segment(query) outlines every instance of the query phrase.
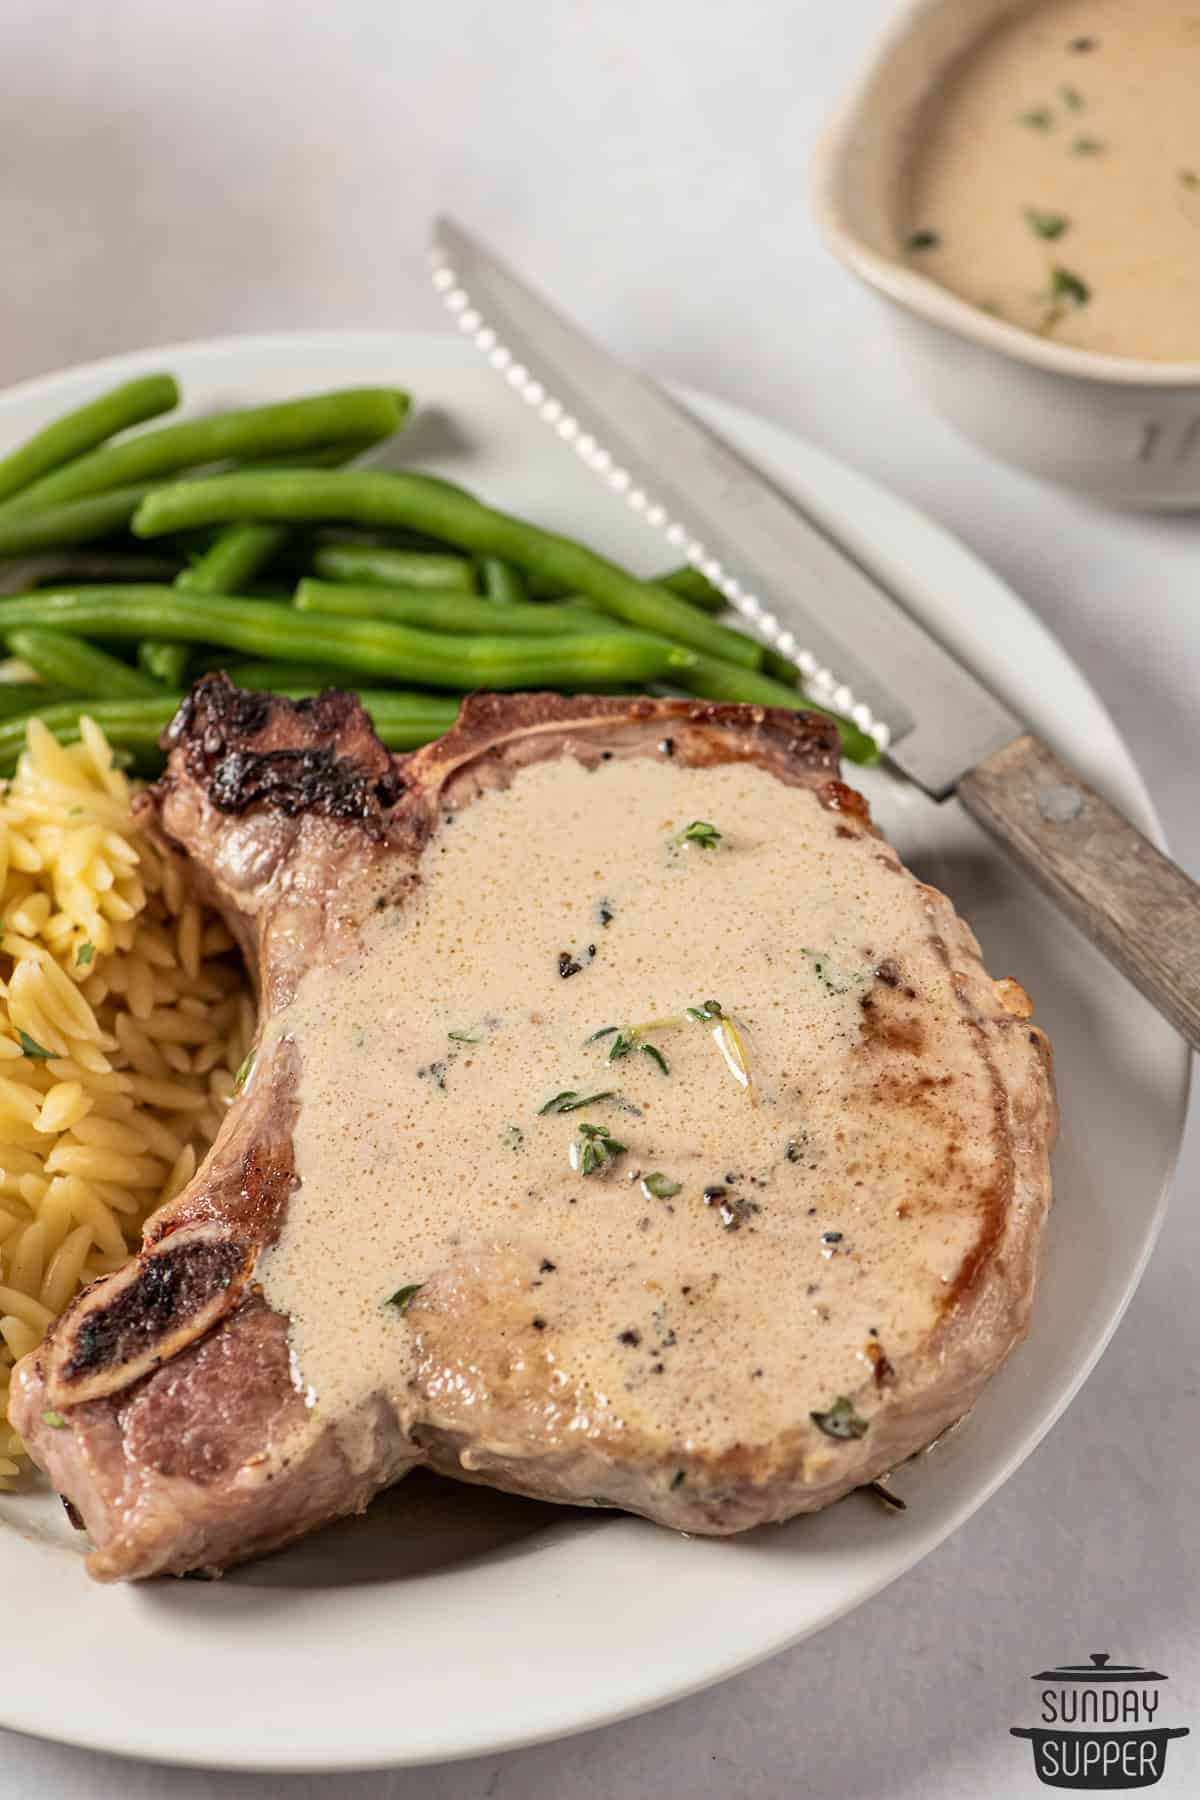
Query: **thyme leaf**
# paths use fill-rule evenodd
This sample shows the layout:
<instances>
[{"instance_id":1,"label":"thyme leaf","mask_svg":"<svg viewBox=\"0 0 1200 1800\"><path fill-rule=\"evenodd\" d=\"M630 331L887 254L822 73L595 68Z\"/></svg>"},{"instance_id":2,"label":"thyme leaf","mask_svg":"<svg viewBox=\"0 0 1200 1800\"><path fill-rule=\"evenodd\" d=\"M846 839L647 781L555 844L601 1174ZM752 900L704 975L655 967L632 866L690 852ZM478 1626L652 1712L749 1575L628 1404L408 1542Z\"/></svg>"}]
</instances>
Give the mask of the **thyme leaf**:
<instances>
[{"instance_id":1,"label":"thyme leaf","mask_svg":"<svg viewBox=\"0 0 1200 1800\"><path fill-rule=\"evenodd\" d=\"M1200 189L1200 176L1195 169L1185 168L1179 171L1179 179L1182 185L1192 190Z\"/></svg>"},{"instance_id":2,"label":"thyme leaf","mask_svg":"<svg viewBox=\"0 0 1200 1800\"><path fill-rule=\"evenodd\" d=\"M1062 100L1068 110L1077 111L1083 109L1084 103L1082 94L1075 88L1071 86L1064 86L1059 89Z\"/></svg>"},{"instance_id":3,"label":"thyme leaf","mask_svg":"<svg viewBox=\"0 0 1200 1800\"><path fill-rule=\"evenodd\" d=\"M1020 122L1030 128L1040 130L1049 130L1052 124L1053 118L1051 110L1044 106L1029 109L1020 115Z\"/></svg>"},{"instance_id":4,"label":"thyme leaf","mask_svg":"<svg viewBox=\"0 0 1200 1800\"><path fill-rule=\"evenodd\" d=\"M95 944L89 940L79 945L76 953L75 962L77 967L87 967L93 962L96 951Z\"/></svg>"},{"instance_id":5,"label":"thyme leaf","mask_svg":"<svg viewBox=\"0 0 1200 1800\"><path fill-rule=\"evenodd\" d=\"M818 979L829 993L840 994L847 992L856 985L855 978L842 968L824 951L801 946L801 954L813 961L814 971Z\"/></svg>"},{"instance_id":6,"label":"thyme leaf","mask_svg":"<svg viewBox=\"0 0 1200 1800\"><path fill-rule=\"evenodd\" d=\"M484 1033L467 1030L450 1030L447 1034L449 1040L471 1044L475 1044L484 1041Z\"/></svg>"},{"instance_id":7,"label":"thyme leaf","mask_svg":"<svg viewBox=\"0 0 1200 1800\"><path fill-rule=\"evenodd\" d=\"M234 1093L240 1092L245 1085L253 1068L256 1055L256 1048L252 1046L237 1069L234 1079Z\"/></svg>"},{"instance_id":8,"label":"thyme leaf","mask_svg":"<svg viewBox=\"0 0 1200 1800\"><path fill-rule=\"evenodd\" d=\"M867 1491L874 1495L888 1510L896 1512L903 1512L907 1510L907 1504L902 1498L887 1487L883 1480L878 1479L866 1484Z\"/></svg>"},{"instance_id":9,"label":"thyme leaf","mask_svg":"<svg viewBox=\"0 0 1200 1800\"><path fill-rule=\"evenodd\" d=\"M939 233L930 229L921 229L910 234L907 240L907 249L911 252L919 252L939 248L941 244L941 238Z\"/></svg>"},{"instance_id":10,"label":"thyme leaf","mask_svg":"<svg viewBox=\"0 0 1200 1800\"><path fill-rule=\"evenodd\" d=\"M423 1281L404 1285L389 1296L387 1304L395 1307L399 1313L404 1314L408 1309L413 1299L421 1290L424 1285Z\"/></svg>"},{"instance_id":11,"label":"thyme leaf","mask_svg":"<svg viewBox=\"0 0 1200 1800\"><path fill-rule=\"evenodd\" d=\"M702 820L694 820L681 831L675 834L671 840L673 844L681 846L688 843L694 843L705 849L713 849L721 840L723 835L712 823Z\"/></svg>"},{"instance_id":12,"label":"thyme leaf","mask_svg":"<svg viewBox=\"0 0 1200 1800\"><path fill-rule=\"evenodd\" d=\"M572 1161L582 1176L587 1177L597 1172L626 1152L627 1146L615 1139L607 1127L582 1121L578 1128L578 1139L572 1147Z\"/></svg>"},{"instance_id":13,"label":"thyme leaf","mask_svg":"<svg viewBox=\"0 0 1200 1800\"><path fill-rule=\"evenodd\" d=\"M1071 146L1072 153L1078 155L1097 155L1103 153L1105 146L1101 141L1085 136L1075 138Z\"/></svg>"},{"instance_id":14,"label":"thyme leaf","mask_svg":"<svg viewBox=\"0 0 1200 1800\"><path fill-rule=\"evenodd\" d=\"M686 1008L686 1013L689 1018L699 1022L709 1022L723 1017L723 1011L720 1003L714 1000L707 1000L696 1006L690 1006Z\"/></svg>"},{"instance_id":15,"label":"thyme leaf","mask_svg":"<svg viewBox=\"0 0 1200 1800\"><path fill-rule=\"evenodd\" d=\"M1024 213L1033 232L1042 239L1055 240L1062 236L1069 228L1069 219L1061 213L1029 207Z\"/></svg>"},{"instance_id":16,"label":"thyme leaf","mask_svg":"<svg viewBox=\"0 0 1200 1800\"><path fill-rule=\"evenodd\" d=\"M58 1053L47 1049L42 1046L22 1029L18 1028L17 1034L22 1050L27 1057L37 1060L50 1060L55 1059Z\"/></svg>"},{"instance_id":17,"label":"thyme leaf","mask_svg":"<svg viewBox=\"0 0 1200 1800\"><path fill-rule=\"evenodd\" d=\"M63 1429L67 1423L66 1419L62 1413L53 1409L44 1409L41 1414L41 1422L54 1429Z\"/></svg>"},{"instance_id":18,"label":"thyme leaf","mask_svg":"<svg viewBox=\"0 0 1200 1800\"><path fill-rule=\"evenodd\" d=\"M870 1423L859 1415L848 1396L838 1395L826 1412L810 1411L810 1418L826 1436L837 1440L859 1439L866 1435Z\"/></svg>"},{"instance_id":19,"label":"thyme leaf","mask_svg":"<svg viewBox=\"0 0 1200 1800\"><path fill-rule=\"evenodd\" d=\"M583 1095L578 1090L561 1090L537 1109L539 1116L570 1113L599 1102L615 1097L615 1090L605 1090Z\"/></svg>"},{"instance_id":20,"label":"thyme leaf","mask_svg":"<svg viewBox=\"0 0 1200 1800\"><path fill-rule=\"evenodd\" d=\"M680 1193L682 1184L660 1171L654 1171L642 1177L641 1186L648 1195L655 1198L668 1199Z\"/></svg>"}]
</instances>

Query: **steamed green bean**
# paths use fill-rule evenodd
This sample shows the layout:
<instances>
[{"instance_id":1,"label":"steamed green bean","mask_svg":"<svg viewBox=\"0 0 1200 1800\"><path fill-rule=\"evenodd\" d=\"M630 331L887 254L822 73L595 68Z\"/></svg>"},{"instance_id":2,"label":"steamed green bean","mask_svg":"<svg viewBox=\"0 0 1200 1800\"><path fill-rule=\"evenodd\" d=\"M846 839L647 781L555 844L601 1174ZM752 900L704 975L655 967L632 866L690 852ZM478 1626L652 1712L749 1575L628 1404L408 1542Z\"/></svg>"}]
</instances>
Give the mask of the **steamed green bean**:
<instances>
[{"instance_id":1,"label":"steamed green bean","mask_svg":"<svg viewBox=\"0 0 1200 1800\"><path fill-rule=\"evenodd\" d=\"M313 554L312 563L317 575L330 581L472 593L477 589L475 570L470 558L460 556L361 544L331 542L318 545Z\"/></svg>"},{"instance_id":2,"label":"steamed green bean","mask_svg":"<svg viewBox=\"0 0 1200 1800\"><path fill-rule=\"evenodd\" d=\"M45 506L175 474L182 470L232 458L261 457L285 458L291 454L350 440L376 440L398 430L405 412L391 389L350 389L259 407L221 413L169 425L96 449L50 472L26 488L11 505L24 509ZM264 471L254 479L272 479Z\"/></svg>"},{"instance_id":3,"label":"steamed green bean","mask_svg":"<svg viewBox=\"0 0 1200 1800\"><path fill-rule=\"evenodd\" d=\"M9 652L23 660L43 679L83 696L93 695L112 700L149 698L161 693L161 688L147 675L79 638L66 633L31 627L8 629L1 611L0 624Z\"/></svg>"},{"instance_id":4,"label":"steamed green bean","mask_svg":"<svg viewBox=\"0 0 1200 1800\"><path fill-rule=\"evenodd\" d=\"M27 511L0 507L0 559L17 557L63 546L79 544L106 537L128 526L139 502L149 490L145 483L113 489L101 494L54 504Z\"/></svg>"},{"instance_id":5,"label":"steamed green bean","mask_svg":"<svg viewBox=\"0 0 1200 1800\"><path fill-rule=\"evenodd\" d=\"M489 556L479 559L484 591L490 603L506 607L528 603L530 596L522 576L512 564L498 557Z\"/></svg>"},{"instance_id":6,"label":"steamed green bean","mask_svg":"<svg viewBox=\"0 0 1200 1800\"><path fill-rule=\"evenodd\" d=\"M603 631L577 636L455 638L385 622L300 615L273 602L224 596L190 596L172 588L132 586L37 592L3 602L3 619L6 630L29 625L121 642L150 636L173 641L217 644L255 656L312 656L340 669L454 691L475 688L576 687L671 680L694 659L691 653L637 632Z\"/></svg>"},{"instance_id":7,"label":"steamed green bean","mask_svg":"<svg viewBox=\"0 0 1200 1800\"><path fill-rule=\"evenodd\" d=\"M172 531L253 518L295 523L340 520L372 527L413 527L477 554L495 554L526 570L561 581L567 591L583 593L603 610L639 629L660 633L685 646L753 668L761 668L762 646L727 629L667 591L638 580L589 548L406 473L342 471L327 473L301 470L272 473L243 472L178 483L152 491L143 501L133 521L134 534L150 538Z\"/></svg>"},{"instance_id":8,"label":"steamed green bean","mask_svg":"<svg viewBox=\"0 0 1200 1800\"><path fill-rule=\"evenodd\" d=\"M627 628L605 615L571 605L546 602L503 605L477 595L422 592L398 588L325 582L306 577L295 588L295 609L308 614L389 620L435 632L469 635L493 633L509 636L582 635L607 630L624 632Z\"/></svg>"},{"instance_id":9,"label":"steamed green bean","mask_svg":"<svg viewBox=\"0 0 1200 1800\"><path fill-rule=\"evenodd\" d=\"M137 655L138 665L159 687L174 691L184 688L189 659L189 646L185 643L168 642L157 639L143 639L138 646Z\"/></svg>"},{"instance_id":10,"label":"steamed green bean","mask_svg":"<svg viewBox=\"0 0 1200 1800\"><path fill-rule=\"evenodd\" d=\"M0 460L0 502L27 489L51 471L91 451L115 433L173 409L178 403L178 388L172 375L152 374L127 381L51 422Z\"/></svg>"}]
</instances>

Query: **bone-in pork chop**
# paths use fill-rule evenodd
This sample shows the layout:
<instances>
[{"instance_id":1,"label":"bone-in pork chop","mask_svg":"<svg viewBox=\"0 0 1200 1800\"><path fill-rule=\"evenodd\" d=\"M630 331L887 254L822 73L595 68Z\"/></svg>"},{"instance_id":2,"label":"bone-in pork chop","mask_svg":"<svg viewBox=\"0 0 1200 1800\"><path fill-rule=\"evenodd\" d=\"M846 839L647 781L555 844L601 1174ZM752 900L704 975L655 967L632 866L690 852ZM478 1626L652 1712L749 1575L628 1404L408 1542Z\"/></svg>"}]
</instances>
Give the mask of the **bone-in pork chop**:
<instances>
[{"instance_id":1,"label":"bone-in pork chop","mask_svg":"<svg viewBox=\"0 0 1200 1800\"><path fill-rule=\"evenodd\" d=\"M727 1533L820 1507L895 1466L964 1413L1025 1328L1035 1281L1055 1114L1048 1052L1019 987L989 978L973 937L944 896L910 876L838 774L833 727L817 717L668 699L476 697L446 738L406 758L390 758L345 694L294 705L207 677L172 724L168 772L143 802L147 824L186 855L242 941L261 988L256 1062L208 1159L186 1191L152 1216L139 1260L83 1293L15 1375L13 1415L34 1456L85 1522L101 1580L226 1567L356 1509L414 1465L554 1501L616 1505L692 1533Z\"/></svg>"}]
</instances>

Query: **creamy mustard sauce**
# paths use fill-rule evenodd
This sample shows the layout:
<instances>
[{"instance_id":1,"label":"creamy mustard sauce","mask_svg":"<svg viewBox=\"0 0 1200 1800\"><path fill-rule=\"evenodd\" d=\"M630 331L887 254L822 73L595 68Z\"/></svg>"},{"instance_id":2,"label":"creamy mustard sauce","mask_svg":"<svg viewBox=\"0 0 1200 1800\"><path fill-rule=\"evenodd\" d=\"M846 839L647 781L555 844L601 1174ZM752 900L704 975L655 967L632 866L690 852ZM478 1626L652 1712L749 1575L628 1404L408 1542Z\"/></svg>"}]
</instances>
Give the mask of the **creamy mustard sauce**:
<instances>
[{"instance_id":1,"label":"creamy mustard sauce","mask_svg":"<svg viewBox=\"0 0 1200 1800\"><path fill-rule=\"evenodd\" d=\"M881 1350L895 1363L931 1322L979 1232L979 1211L953 1194L954 1174L974 1192L992 1176L991 1093L917 885L901 872L892 851L816 798L744 763L694 770L642 756L585 767L566 755L528 768L439 825L408 901L377 910L368 897L360 945L337 963L312 969L274 1028L294 1046L300 1092L294 1151L299 1182L282 1236L260 1266L267 1300L291 1318L295 1372L310 1401L312 1427L337 1423L353 1461L370 1451L353 1426L379 1395L407 1422L451 1386L484 1385L482 1358L437 1364L437 1319L495 1305L487 1331L507 1339L499 1379L519 1383L536 1363L563 1436L645 1427L687 1446L722 1446L799 1421L865 1380ZM934 1042L919 1071L932 1078L920 1104L896 1104L905 1053L865 1043L863 999L875 993L922 1019ZM642 1027L628 1054L611 1060L612 1028ZM719 842L677 841L695 820L715 827ZM554 1096L613 1094L561 1112ZM716 1000L722 1016L688 1017ZM389 1297L417 1287L405 1307Z\"/></svg>"},{"instance_id":2,"label":"creamy mustard sauce","mask_svg":"<svg viewBox=\"0 0 1200 1800\"><path fill-rule=\"evenodd\" d=\"M1200 359L1200 0L1056 0L1008 19L954 67L923 116L907 178L904 235L910 264L968 301L1009 322L1078 348L1155 360Z\"/></svg>"}]
</instances>

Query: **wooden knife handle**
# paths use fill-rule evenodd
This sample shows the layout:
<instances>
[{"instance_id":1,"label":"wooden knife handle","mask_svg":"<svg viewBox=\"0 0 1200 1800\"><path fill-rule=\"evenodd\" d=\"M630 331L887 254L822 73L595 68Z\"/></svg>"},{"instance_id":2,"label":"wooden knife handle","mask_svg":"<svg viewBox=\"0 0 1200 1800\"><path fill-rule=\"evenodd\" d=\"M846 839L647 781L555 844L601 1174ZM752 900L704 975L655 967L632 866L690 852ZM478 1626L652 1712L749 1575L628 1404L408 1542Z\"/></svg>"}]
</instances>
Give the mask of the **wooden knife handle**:
<instances>
[{"instance_id":1,"label":"wooden knife handle","mask_svg":"<svg viewBox=\"0 0 1200 1800\"><path fill-rule=\"evenodd\" d=\"M1024 735L990 756L958 783L958 796L968 811L1013 853L1027 872L1193 1046L1200 1050L1200 887L1035 736Z\"/></svg>"}]
</instances>

